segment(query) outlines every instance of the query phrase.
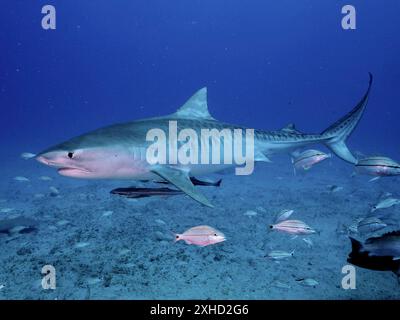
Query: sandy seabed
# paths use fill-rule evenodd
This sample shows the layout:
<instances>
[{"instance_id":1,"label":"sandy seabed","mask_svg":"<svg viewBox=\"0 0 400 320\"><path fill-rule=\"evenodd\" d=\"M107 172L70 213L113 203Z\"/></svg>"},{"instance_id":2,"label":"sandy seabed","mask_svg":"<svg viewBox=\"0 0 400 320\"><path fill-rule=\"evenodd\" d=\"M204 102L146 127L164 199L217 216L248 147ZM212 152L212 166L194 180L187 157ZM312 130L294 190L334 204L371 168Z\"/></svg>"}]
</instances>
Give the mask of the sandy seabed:
<instances>
[{"instance_id":1,"label":"sandy seabed","mask_svg":"<svg viewBox=\"0 0 400 320\"><path fill-rule=\"evenodd\" d=\"M109 194L112 188L143 184L126 181L79 181L59 176L53 171L31 161L22 160L2 167L0 186L0 209L8 209L0 213L0 226L9 219L20 217L32 219L37 223L35 231L0 235L0 299L396 299L400 298L400 286L395 275L390 272L379 272L356 268L356 290L344 290L341 285L342 271L351 248L345 227L351 225L357 218L365 216L384 193L389 192L395 197L400 197L397 178L387 178L372 182L365 176L351 177L352 167L337 159L329 160L302 174L294 175L288 159L282 158L270 164L257 165L255 172L252 176L214 175L223 179L221 187L200 187L216 208L207 208L182 195L165 198L151 198L132 200ZM171 232L182 232L191 227L204 224L209 225L222 231L228 237L226 242L206 247L189 246L183 242L174 243ZM268 227L274 220L275 215L283 209L294 209L293 218L302 220L321 233L313 235L293 237L287 234L269 231ZM399 206L376 212L389 226L380 233L398 229ZM56 270L56 290L43 290L41 269L44 265L53 265ZM293 251L295 256L276 262L264 256L272 250ZM311 277L319 282L314 286L306 286L297 280ZM26 176L30 181L14 181L14 176ZM258 213L254 217L243 214L249 209ZM335 185L344 188L332 193L330 185ZM52 177L49 182L38 178L43 175ZM312 246L304 242L304 238L312 239ZM59 194L50 190L52 186L58 189Z\"/></svg>"}]
</instances>

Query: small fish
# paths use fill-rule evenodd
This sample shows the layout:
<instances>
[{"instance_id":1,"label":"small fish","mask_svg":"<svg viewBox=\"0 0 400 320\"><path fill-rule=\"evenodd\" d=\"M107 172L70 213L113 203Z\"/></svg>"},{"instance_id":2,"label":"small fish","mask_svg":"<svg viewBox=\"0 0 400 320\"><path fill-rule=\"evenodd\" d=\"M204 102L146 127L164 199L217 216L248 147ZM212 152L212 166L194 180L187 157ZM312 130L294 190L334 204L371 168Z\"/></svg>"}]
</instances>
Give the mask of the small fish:
<instances>
[{"instance_id":1,"label":"small fish","mask_svg":"<svg viewBox=\"0 0 400 320\"><path fill-rule=\"evenodd\" d=\"M243 215L248 216L250 218L256 216L257 216L258 213L257 212L252 210L250 210L246 211Z\"/></svg>"},{"instance_id":2,"label":"small fish","mask_svg":"<svg viewBox=\"0 0 400 320\"><path fill-rule=\"evenodd\" d=\"M34 193L34 197L38 199L46 197L44 196L46 195L39 193L35 194Z\"/></svg>"},{"instance_id":3,"label":"small fish","mask_svg":"<svg viewBox=\"0 0 400 320\"><path fill-rule=\"evenodd\" d=\"M279 213L278 213L276 217L275 222L276 223L286 220L293 214L294 210L289 210L285 209L283 210Z\"/></svg>"},{"instance_id":4,"label":"small fish","mask_svg":"<svg viewBox=\"0 0 400 320\"><path fill-rule=\"evenodd\" d=\"M48 188L50 189L50 194L51 196L55 196L59 195L60 192L59 191L56 187L52 186Z\"/></svg>"},{"instance_id":5,"label":"small fish","mask_svg":"<svg viewBox=\"0 0 400 320\"><path fill-rule=\"evenodd\" d=\"M392 159L387 157L375 156L359 159L356 165L355 165L357 172L363 174L377 176L379 177L400 175L400 164Z\"/></svg>"},{"instance_id":6,"label":"small fish","mask_svg":"<svg viewBox=\"0 0 400 320\"><path fill-rule=\"evenodd\" d=\"M296 279L296 281L305 286L307 286L314 287L318 285L320 283L316 280L311 278L303 278L299 279Z\"/></svg>"},{"instance_id":7,"label":"small fish","mask_svg":"<svg viewBox=\"0 0 400 320\"><path fill-rule=\"evenodd\" d=\"M109 210L105 211L104 211L102 215L103 217L107 217L112 215L113 213L113 211Z\"/></svg>"},{"instance_id":8,"label":"small fish","mask_svg":"<svg viewBox=\"0 0 400 320\"><path fill-rule=\"evenodd\" d=\"M16 209L12 208L2 208L1 210L0 208L0 212L3 213L8 213Z\"/></svg>"},{"instance_id":9,"label":"small fish","mask_svg":"<svg viewBox=\"0 0 400 320\"><path fill-rule=\"evenodd\" d=\"M16 226L10 229L9 228L9 233L12 234L20 233L22 231L28 228L26 226L20 225L21 226Z\"/></svg>"},{"instance_id":10,"label":"small fish","mask_svg":"<svg viewBox=\"0 0 400 320\"><path fill-rule=\"evenodd\" d=\"M283 289L290 289L291 287L291 286L278 280L271 282L271 286Z\"/></svg>"},{"instance_id":11,"label":"small fish","mask_svg":"<svg viewBox=\"0 0 400 320\"><path fill-rule=\"evenodd\" d=\"M329 185L327 186L329 191L333 193L340 191L344 188L339 186L333 185Z\"/></svg>"},{"instance_id":12,"label":"small fish","mask_svg":"<svg viewBox=\"0 0 400 320\"><path fill-rule=\"evenodd\" d=\"M64 226L71 223L69 222L71 221L65 220L61 220L57 222L56 225L59 226Z\"/></svg>"},{"instance_id":13,"label":"small fish","mask_svg":"<svg viewBox=\"0 0 400 320\"><path fill-rule=\"evenodd\" d=\"M175 234L175 241L184 240L187 244L191 244L199 246L206 246L222 242L226 240L225 235L221 232L209 226L204 225L200 226L193 227L181 234Z\"/></svg>"},{"instance_id":14,"label":"small fish","mask_svg":"<svg viewBox=\"0 0 400 320\"><path fill-rule=\"evenodd\" d=\"M294 250L290 252L283 251L279 250L274 250L276 251L272 251L265 256L266 257L267 257L274 260L281 260L286 258L293 257L294 255L295 250Z\"/></svg>"},{"instance_id":15,"label":"small fish","mask_svg":"<svg viewBox=\"0 0 400 320\"><path fill-rule=\"evenodd\" d=\"M30 181L29 179L23 176L17 176L13 178L15 179L14 180L21 182L26 182Z\"/></svg>"},{"instance_id":16,"label":"small fish","mask_svg":"<svg viewBox=\"0 0 400 320\"><path fill-rule=\"evenodd\" d=\"M17 233L29 233L35 231L38 224L39 223L35 220L21 216L16 217L2 220L0 220L0 233L8 234L9 235Z\"/></svg>"},{"instance_id":17,"label":"small fish","mask_svg":"<svg viewBox=\"0 0 400 320\"><path fill-rule=\"evenodd\" d=\"M165 221L164 221L160 219L156 219L155 221L157 224L164 225L166 224Z\"/></svg>"},{"instance_id":18,"label":"small fish","mask_svg":"<svg viewBox=\"0 0 400 320\"><path fill-rule=\"evenodd\" d=\"M313 245L314 245L312 240L308 238L303 238L302 240L306 243L309 248L313 247Z\"/></svg>"},{"instance_id":19,"label":"small fish","mask_svg":"<svg viewBox=\"0 0 400 320\"><path fill-rule=\"evenodd\" d=\"M78 249L80 249L88 246L91 244L88 242L80 242L76 243L74 247Z\"/></svg>"},{"instance_id":20,"label":"small fish","mask_svg":"<svg viewBox=\"0 0 400 320\"><path fill-rule=\"evenodd\" d=\"M311 167L320 162L326 159L331 157L332 156L321 151L310 149L311 150L307 150L300 153L293 153L292 163L293 163L295 169L297 170L301 169L305 170L309 170Z\"/></svg>"},{"instance_id":21,"label":"small fish","mask_svg":"<svg viewBox=\"0 0 400 320\"><path fill-rule=\"evenodd\" d=\"M368 180L368 182L372 182L376 181L381 178L379 175L378 177L370 178L372 179Z\"/></svg>"},{"instance_id":22,"label":"small fish","mask_svg":"<svg viewBox=\"0 0 400 320\"><path fill-rule=\"evenodd\" d=\"M125 255L130 253L132 251L129 249L122 249L118 251L119 255Z\"/></svg>"},{"instance_id":23,"label":"small fish","mask_svg":"<svg viewBox=\"0 0 400 320\"><path fill-rule=\"evenodd\" d=\"M286 220L276 224L270 225L270 229L285 232L291 234L312 234L317 233L317 231L313 229L305 223L303 221L297 220Z\"/></svg>"},{"instance_id":24,"label":"small fish","mask_svg":"<svg viewBox=\"0 0 400 320\"><path fill-rule=\"evenodd\" d=\"M364 219L362 218L357 218L352 224L348 226L347 230L351 233L358 233L358 224Z\"/></svg>"},{"instance_id":25,"label":"small fish","mask_svg":"<svg viewBox=\"0 0 400 320\"><path fill-rule=\"evenodd\" d=\"M26 160L30 159L36 156L37 155L32 153L26 152L23 153L19 156L22 156L20 157Z\"/></svg>"},{"instance_id":26,"label":"small fish","mask_svg":"<svg viewBox=\"0 0 400 320\"><path fill-rule=\"evenodd\" d=\"M40 176L39 179L43 181L52 181L53 179L51 177L47 176Z\"/></svg>"},{"instance_id":27,"label":"small fish","mask_svg":"<svg viewBox=\"0 0 400 320\"><path fill-rule=\"evenodd\" d=\"M5 285L1 284L0 286L0 290L1 290L6 287L5 286Z\"/></svg>"},{"instance_id":28,"label":"small fish","mask_svg":"<svg viewBox=\"0 0 400 320\"><path fill-rule=\"evenodd\" d=\"M103 280L99 278L88 278L87 281L88 284L91 285L95 285L101 282Z\"/></svg>"},{"instance_id":29,"label":"small fish","mask_svg":"<svg viewBox=\"0 0 400 320\"><path fill-rule=\"evenodd\" d=\"M392 198L387 198L381 201L377 204L372 207L371 212L373 212L379 209L383 209L391 207L400 203L400 199Z\"/></svg>"},{"instance_id":30,"label":"small fish","mask_svg":"<svg viewBox=\"0 0 400 320\"><path fill-rule=\"evenodd\" d=\"M384 228L388 226L383 221L378 218L374 217L368 217L363 219L358 223L357 227L357 231L362 234L371 233L375 232Z\"/></svg>"}]
</instances>

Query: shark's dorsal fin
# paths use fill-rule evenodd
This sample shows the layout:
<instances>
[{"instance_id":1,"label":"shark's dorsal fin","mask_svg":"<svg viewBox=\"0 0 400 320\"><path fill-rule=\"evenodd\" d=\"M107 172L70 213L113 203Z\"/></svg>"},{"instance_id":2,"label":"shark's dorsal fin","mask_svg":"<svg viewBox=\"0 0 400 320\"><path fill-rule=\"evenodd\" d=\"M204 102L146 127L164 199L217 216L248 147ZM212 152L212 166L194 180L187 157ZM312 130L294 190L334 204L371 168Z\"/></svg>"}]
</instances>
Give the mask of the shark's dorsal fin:
<instances>
[{"instance_id":1,"label":"shark's dorsal fin","mask_svg":"<svg viewBox=\"0 0 400 320\"><path fill-rule=\"evenodd\" d=\"M210 114L208 110L207 99L207 88L205 87L196 92L186 103L175 112L172 116L179 118L199 119L203 119L214 120L214 119Z\"/></svg>"}]
</instances>

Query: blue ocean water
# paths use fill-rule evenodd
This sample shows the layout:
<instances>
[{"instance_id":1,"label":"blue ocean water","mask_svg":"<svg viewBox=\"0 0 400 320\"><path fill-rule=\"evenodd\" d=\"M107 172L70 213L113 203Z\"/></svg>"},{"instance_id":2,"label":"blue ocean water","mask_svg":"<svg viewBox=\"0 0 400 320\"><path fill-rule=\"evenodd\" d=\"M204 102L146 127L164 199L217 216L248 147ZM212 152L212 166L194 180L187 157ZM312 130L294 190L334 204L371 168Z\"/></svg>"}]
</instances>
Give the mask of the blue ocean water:
<instances>
[{"instance_id":1,"label":"blue ocean water","mask_svg":"<svg viewBox=\"0 0 400 320\"><path fill-rule=\"evenodd\" d=\"M319 133L355 106L367 88L369 71L375 76L366 112L348 142L349 149L368 155L383 155L399 160L399 111L400 41L398 35L400 2L388 0L383 4L373 0L332 1L304 0L260 1L183 0L167 1L68 1L52 0L46 1L5 1L1 2L0 21L0 122L1 164L0 197L1 219L28 218L37 221L37 232L0 236L2 250L0 259L0 299L109 298L155 299L159 298L298 299L399 298L397 280L393 274L357 268L357 290L341 289L342 268L351 249L350 240L339 230L369 213L371 208L386 192L400 198L396 176L372 182L365 176L351 177L353 167L335 157L296 177L288 156L272 158L273 163L257 165L255 174L247 177L224 175L221 188L204 188L204 194L214 202L216 209L208 209L184 196L131 201L108 195L111 189L128 185L119 181L77 180L66 178L33 160L25 161L19 155L24 152L36 153L50 146L85 132L111 124L172 113L200 88L207 86L209 111L218 120L266 130L277 130L292 122L302 132ZM283 209L295 209L295 215L321 231L310 246L299 237L292 240L289 235L266 232L275 214ZM170 231L180 232L200 224L212 225L225 232L228 240L224 243L202 248L171 242ZM54 265L59 276L57 290L43 290L40 285L42 266ZM41 8L47 4L56 7L56 30L43 30ZM341 25L343 5L356 7L356 30L344 30ZM271 250L294 250L295 257L276 262L263 257ZM397 206L385 210L389 230L397 229ZM299 284L301 278L318 279L318 285L309 287ZM27 177L29 181L15 181L16 176ZM331 184L344 188L333 193ZM256 216L243 215L249 210L256 211ZM52 180L41 180L40 176L49 176Z\"/></svg>"}]
</instances>

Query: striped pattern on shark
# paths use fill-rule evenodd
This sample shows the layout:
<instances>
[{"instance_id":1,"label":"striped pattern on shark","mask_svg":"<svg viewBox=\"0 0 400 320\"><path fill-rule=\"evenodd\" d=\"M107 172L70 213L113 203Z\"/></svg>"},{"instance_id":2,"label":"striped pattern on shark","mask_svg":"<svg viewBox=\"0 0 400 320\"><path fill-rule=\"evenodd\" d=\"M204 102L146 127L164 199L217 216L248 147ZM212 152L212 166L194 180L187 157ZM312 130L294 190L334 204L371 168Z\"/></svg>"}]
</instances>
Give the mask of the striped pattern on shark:
<instances>
[{"instance_id":1,"label":"striped pattern on shark","mask_svg":"<svg viewBox=\"0 0 400 320\"><path fill-rule=\"evenodd\" d=\"M224 159L220 159L222 164L190 164L184 165L178 164L150 165L146 157L146 151L152 142L146 140L147 133L154 128L159 128L167 132L171 121L176 121L178 130L189 128L195 131L201 139L200 133L202 129L216 129L220 131L224 129L242 129L244 134L246 127L220 122L213 118L208 111L207 100L207 88L202 88L197 92L177 111L171 115L118 124L98 129L71 139L43 151L36 156L37 161L57 169L59 174L69 177L91 179L117 179L148 180L163 179L172 184L200 203L212 207L209 201L191 182L190 177L219 171L236 164L224 164ZM346 115L330 126L320 134L307 134L297 131L292 124L278 131L254 130L254 161L260 161L269 162L269 156L278 153L287 153L305 146L322 143L332 150L338 157L352 164L356 165L357 161L345 144L346 140L358 124L366 107L372 84L372 75L370 74L369 86L365 94L356 106ZM223 156L224 144L228 142L221 139L221 156Z\"/></svg>"}]
</instances>

